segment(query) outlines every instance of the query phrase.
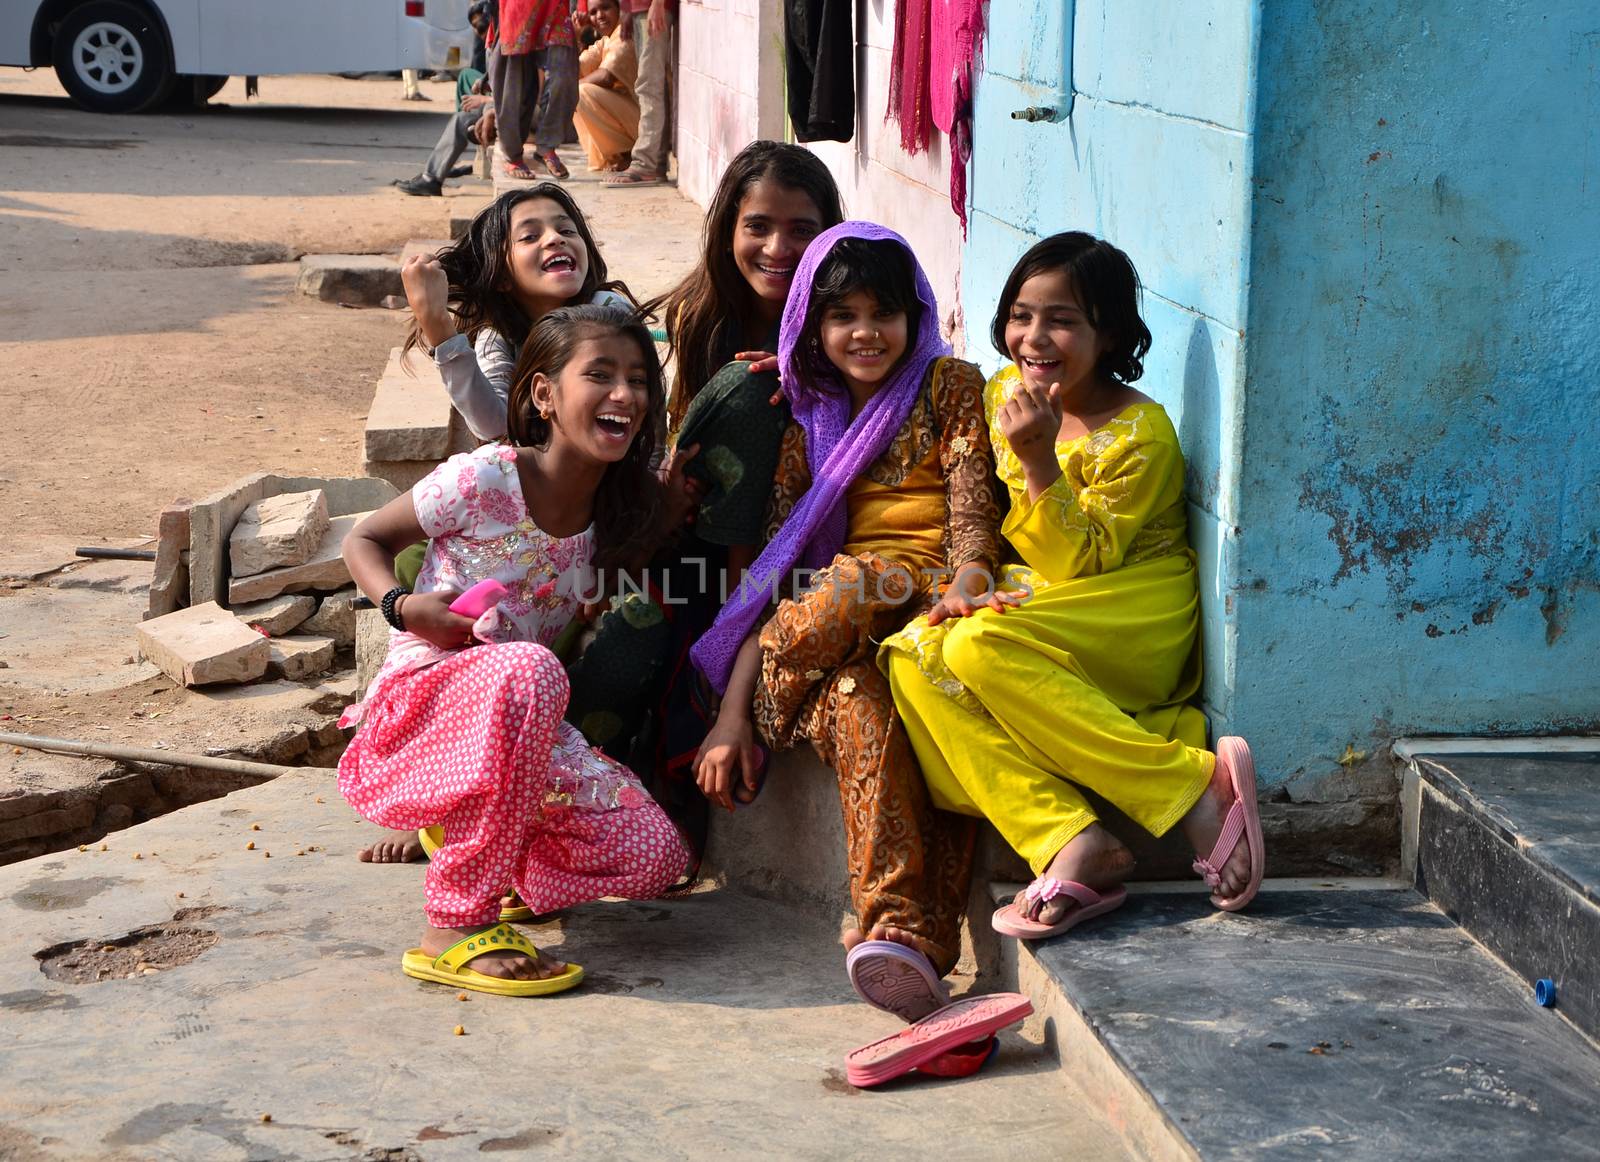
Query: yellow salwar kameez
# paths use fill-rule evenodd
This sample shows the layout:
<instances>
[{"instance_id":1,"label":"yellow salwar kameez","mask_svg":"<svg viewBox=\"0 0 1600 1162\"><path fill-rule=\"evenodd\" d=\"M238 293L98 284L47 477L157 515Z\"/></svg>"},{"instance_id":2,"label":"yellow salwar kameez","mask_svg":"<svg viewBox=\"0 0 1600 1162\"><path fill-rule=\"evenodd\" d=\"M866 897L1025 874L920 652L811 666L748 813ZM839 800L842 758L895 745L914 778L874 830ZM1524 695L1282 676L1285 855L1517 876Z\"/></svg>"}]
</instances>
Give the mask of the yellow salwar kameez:
<instances>
[{"instance_id":1,"label":"yellow salwar kameez","mask_svg":"<svg viewBox=\"0 0 1600 1162\"><path fill-rule=\"evenodd\" d=\"M623 39L619 28L586 48L579 56L579 101L573 116L574 126L587 156L588 168L592 172L626 169L626 156L633 150L638 131L640 108L635 91L638 73L637 57L633 43ZM613 79L613 87L605 87L583 80L601 68Z\"/></svg>"},{"instance_id":2,"label":"yellow salwar kameez","mask_svg":"<svg viewBox=\"0 0 1600 1162\"><path fill-rule=\"evenodd\" d=\"M1025 603L1002 614L988 609L930 627L924 616L884 641L879 657L936 806L988 819L1039 875L1066 843L1096 819L1079 786L1091 789L1157 836L1189 812L1211 780L1215 759L1205 749L1205 717L1188 702L1200 685L1197 572L1186 534L1183 457L1166 411L1154 403L1137 403L1094 432L1056 445L1063 475L1035 501L1029 501L1022 466L998 427L998 411L1021 380L1011 365L987 382L984 401L998 473L1012 501L1001 531L1027 564L1006 569L1001 589L1033 589Z\"/></svg>"}]
</instances>

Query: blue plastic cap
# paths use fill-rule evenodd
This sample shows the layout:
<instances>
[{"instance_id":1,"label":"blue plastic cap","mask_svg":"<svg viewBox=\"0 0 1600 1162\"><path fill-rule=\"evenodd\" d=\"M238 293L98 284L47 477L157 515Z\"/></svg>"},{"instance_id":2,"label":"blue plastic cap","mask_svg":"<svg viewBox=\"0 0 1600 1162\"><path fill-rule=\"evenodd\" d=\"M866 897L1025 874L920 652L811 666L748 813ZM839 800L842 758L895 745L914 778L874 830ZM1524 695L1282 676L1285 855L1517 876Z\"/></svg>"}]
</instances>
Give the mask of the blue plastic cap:
<instances>
[{"instance_id":1,"label":"blue plastic cap","mask_svg":"<svg viewBox=\"0 0 1600 1162\"><path fill-rule=\"evenodd\" d=\"M1538 1004L1543 1007L1551 1007L1556 1003L1557 989L1554 981L1548 978L1541 978L1535 982L1535 998Z\"/></svg>"}]
</instances>

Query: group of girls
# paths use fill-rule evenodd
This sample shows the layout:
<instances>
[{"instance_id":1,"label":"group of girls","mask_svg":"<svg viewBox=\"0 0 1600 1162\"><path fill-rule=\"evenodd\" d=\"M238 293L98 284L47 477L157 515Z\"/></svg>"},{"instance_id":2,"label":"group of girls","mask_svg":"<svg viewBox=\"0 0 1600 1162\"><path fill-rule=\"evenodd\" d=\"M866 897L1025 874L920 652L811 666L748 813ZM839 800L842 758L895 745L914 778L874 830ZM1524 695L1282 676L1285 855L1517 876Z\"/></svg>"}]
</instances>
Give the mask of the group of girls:
<instances>
[{"instance_id":1,"label":"group of girls","mask_svg":"<svg viewBox=\"0 0 1600 1162\"><path fill-rule=\"evenodd\" d=\"M1138 315L1138 276L1121 250L1083 233L1056 234L1026 252L1004 285L991 336L1009 364L991 379L950 352L929 282L903 238L880 225L846 220L828 170L800 146L755 141L730 163L706 216L701 263L672 293L641 308L609 274L580 211L563 189L547 183L500 197L445 254L411 260L402 273L416 321L408 345L431 351L456 405L484 446L452 458L355 529L345 546L352 575L394 627L388 657L354 715L363 722L340 763L340 790L365 818L405 834L372 844L363 859L412 859L422 830L429 852L423 941L403 957L406 974L484 991L526 996L573 987L582 970L539 953L508 921L607 896L650 898L696 878L709 809L756 802L771 751L807 740L837 774L858 927L845 935L849 978L866 1001L913 1021L944 1005L968 894L976 817L990 819L1038 877L993 919L997 930L1028 939L1053 935L1122 904L1133 859L1081 793L1090 789L1156 836L1181 825L1219 908L1243 908L1259 888L1264 860L1249 749L1237 738L1205 750L1205 719L1190 703L1199 688L1197 575L1186 532L1182 451L1162 406L1134 389L1151 336ZM660 317L676 373L670 400L646 317ZM488 609L463 608L459 595L488 578L504 586Z\"/></svg>"}]
</instances>

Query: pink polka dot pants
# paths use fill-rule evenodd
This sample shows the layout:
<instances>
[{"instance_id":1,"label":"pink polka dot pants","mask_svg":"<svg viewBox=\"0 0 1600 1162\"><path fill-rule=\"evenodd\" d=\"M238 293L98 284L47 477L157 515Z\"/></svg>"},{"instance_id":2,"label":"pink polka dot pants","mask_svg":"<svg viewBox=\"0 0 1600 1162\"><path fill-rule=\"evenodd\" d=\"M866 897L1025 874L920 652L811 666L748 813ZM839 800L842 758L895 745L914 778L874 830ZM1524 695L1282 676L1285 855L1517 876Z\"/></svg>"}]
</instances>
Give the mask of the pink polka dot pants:
<instances>
[{"instance_id":1,"label":"pink polka dot pants","mask_svg":"<svg viewBox=\"0 0 1600 1162\"><path fill-rule=\"evenodd\" d=\"M464 927L494 922L506 887L512 887L538 913L606 896L650 898L672 886L687 864L688 855L667 815L641 791L609 811L566 806L549 795L552 764L568 695L567 678L558 660L544 646L520 642L474 647L423 669L393 673L377 683L367 700L365 720L339 763L339 789L358 814L382 826L404 831L442 823L446 841L427 867L425 884L427 920L434 927Z\"/></svg>"}]
</instances>

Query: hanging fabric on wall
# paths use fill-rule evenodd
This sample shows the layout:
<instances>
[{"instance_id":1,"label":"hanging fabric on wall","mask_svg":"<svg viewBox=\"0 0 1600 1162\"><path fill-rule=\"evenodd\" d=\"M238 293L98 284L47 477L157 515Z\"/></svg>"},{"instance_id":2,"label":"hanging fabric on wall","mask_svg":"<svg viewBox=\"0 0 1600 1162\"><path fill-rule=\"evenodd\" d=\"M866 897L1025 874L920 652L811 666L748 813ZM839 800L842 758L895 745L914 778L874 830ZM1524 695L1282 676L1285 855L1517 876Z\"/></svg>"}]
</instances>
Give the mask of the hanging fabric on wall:
<instances>
[{"instance_id":1,"label":"hanging fabric on wall","mask_svg":"<svg viewBox=\"0 0 1600 1162\"><path fill-rule=\"evenodd\" d=\"M787 98L789 116L798 142L824 140L851 141L855 122L855 97L854 74L855 50L852 21L855 0L788 0L785 11Z\"/></svg>"},{"instance_id":2,"label":"hanging fabric on wall","mask_svg":"<svg viewBox=\"0 0 1600 1162\"><path fill-rule=\"evenodd\" d=\"M952 207L966 233L966 166L971 157L971 131L973 84L984 33L983 0L896 0L888 117L899 121L902 149L913 155L928 148L935 127L948 135L951 168L950 193Z\"/></svg>"},{"instance_id":3,"label":"hanging fabric on wall","mask_svg":"<svg viewBox=\"0 0 1600 1162\"><path fill-rule=\"evenodd\" d=\"M930 71L932 78L948 78L948 84L937 82L932 85L931 105L934 124L950 136L950 195L952 207L959 219L965 236L967 228L967 199L966 166L972 155L973 90L978 58L981 54L984 31L983 0L932 0L933 14L931 64Z\"/></svg>"},{"instance_id":4,"label":"hanging fabric on wall","mask_svg":"<svg viewBox=\"0 0 1600 1162\"><path fill-rule=\"evenodd\" d=\"M896 0L887 118L898 120L902 149L913 155L928 149L932 136L930 97L930 69L931 0Z\"/></svg>"}]
</instances>

